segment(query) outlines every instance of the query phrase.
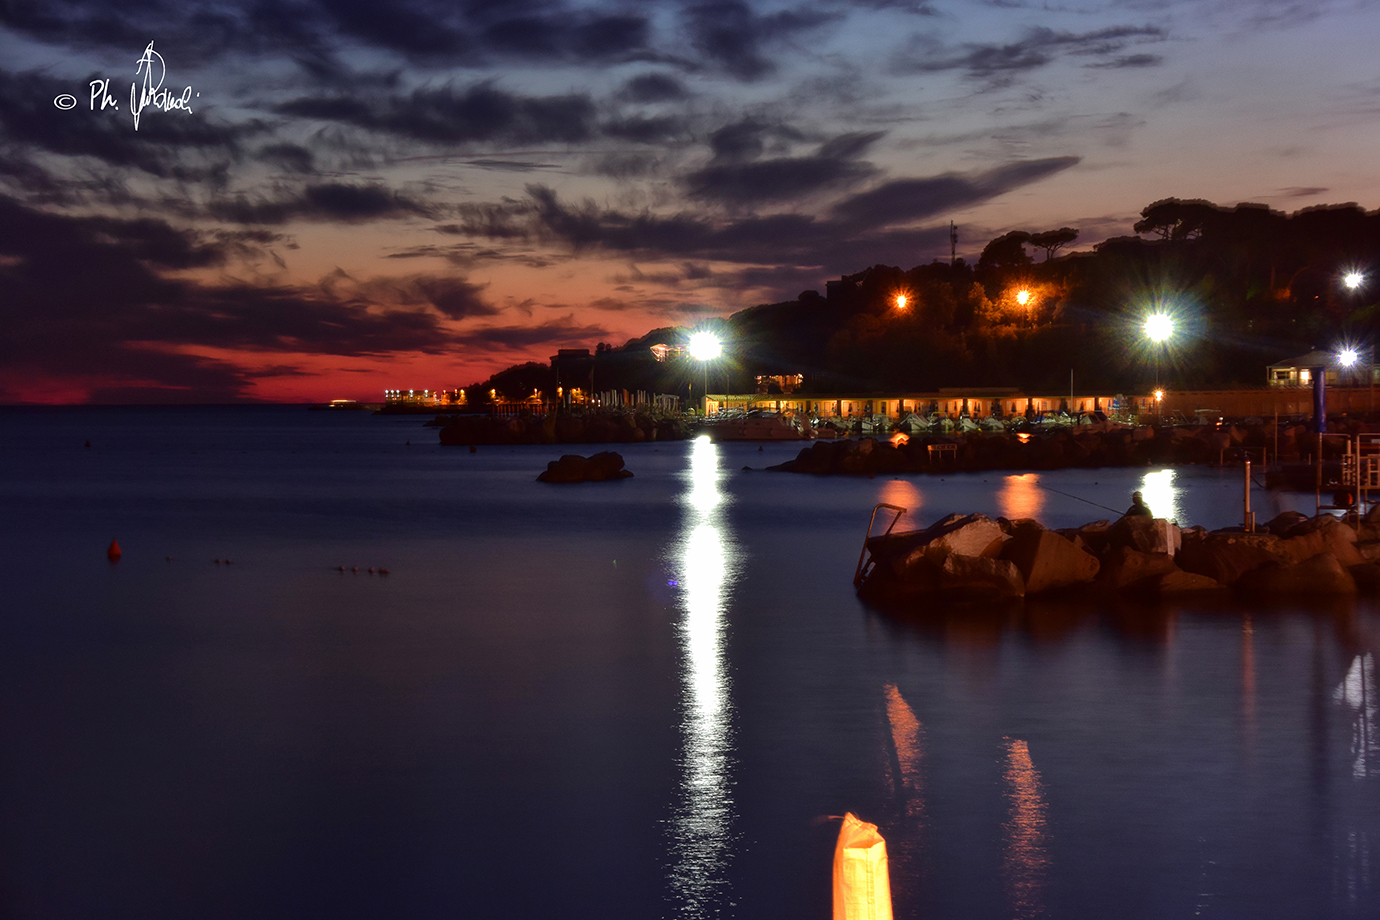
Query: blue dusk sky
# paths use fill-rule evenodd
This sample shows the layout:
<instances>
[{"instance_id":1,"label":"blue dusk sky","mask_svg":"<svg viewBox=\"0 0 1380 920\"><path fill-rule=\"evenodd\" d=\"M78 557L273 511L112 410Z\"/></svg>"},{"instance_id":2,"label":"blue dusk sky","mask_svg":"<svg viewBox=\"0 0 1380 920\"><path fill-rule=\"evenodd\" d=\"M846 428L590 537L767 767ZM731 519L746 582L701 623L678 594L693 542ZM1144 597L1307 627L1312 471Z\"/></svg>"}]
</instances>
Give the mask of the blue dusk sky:
<instances>
[{"instance_id":1,"label":"blue dusk sky","mask_svg":"<svg viewBox=\"0 0 1380 920\"><path fill-rule=\"evenodd\" d=\"M3 318L0 402L378 399L386 387L460 387L514 363L732 313L755 303L781 301L877 262L908 267L948 256L948 222L959 225L959 254L973 259L989 239L1011 229L1079 228L1077 250L1128 233L1143 206L1163 197L1260 202L1285 212L1330 202L1379 207L1380 5L1352 0L1139 0L1038 3L1007 0L816 2L370 2L322 0L115 3L80 0L9 0L0 9L0 264Z\"/></svg>"}]
</instances>

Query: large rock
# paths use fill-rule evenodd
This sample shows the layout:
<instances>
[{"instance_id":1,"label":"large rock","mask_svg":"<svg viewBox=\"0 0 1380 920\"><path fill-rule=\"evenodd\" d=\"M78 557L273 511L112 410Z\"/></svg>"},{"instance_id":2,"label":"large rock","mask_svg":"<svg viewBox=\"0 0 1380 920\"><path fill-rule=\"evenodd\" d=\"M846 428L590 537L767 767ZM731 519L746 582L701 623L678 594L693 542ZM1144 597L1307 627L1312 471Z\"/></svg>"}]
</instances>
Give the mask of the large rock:
<instances>
[{"instance_id":1,"label":"large rock","mask_svg":"<svg viewBox=\"0 0 1380 920\"><path fill-rule=\"evenodd\" d=\"M1185 571L1206 576L1224 585L1233 586L1245 575L1263 567L1278 565L1280 560L1277 556L1267 550L1243 541L1237 536L1207 534L1193 539L1185 540L1177 557L1179 567Z\"/></svg>"},{"instance_id":2,"label":"large rock","mask_svg":"<svg viewBox=\"0 0 1380 920\"><path fill-rule=\"evenodd\" d=\"M922 556L939 565L946 556L953 554L968 556L994 556L998 554L1002 544L1007 538L998 523L985 515L978 513L964 516L952 514L942 519L922 533L919 546L912 550L906 561L907 568L913 564L918 556Z\"/></svg>"},{"instance_id":3,"label":"large rock","mask_svg":"<svg viewBox=\"0 0 1380 920\"><path fill-rule=\"evenodd\" d=\"M1115 589L1122 589L1158 578L1175 570L1174 556L1163 553L1147 553L1125 546L1111 547L1103 558L1097 580Z\"/></svg>"},{"instance_id":4,"label":"large rock","mask_svg":"<svg viewBox=\"0 0 1380 920\"><path fill-rule=\"evenodd\" d=\"M1107 535L1108 545L1114 547L1123 546L1147 553L1166 553L1172 555L1177 552L1181 544L1181 531L1176 525L1166 519L1141 516L1125 516L1112 525Z\"/></svg>"},{"instance_id":5,"label":"large rock","mask_svg":"<svg viewBox=\"0 0 1380 920\"><path fill-rule=\"evenodd\" d=\"M1019 571L1014 564L1004 559L953 553L945 557L940 568L939 583L942 590L951 595L978 600L986 598L1012 598L1024 596L1025 586Z\"/></svg>"},{"instance_id":6,"label":"large rock","mask_svg":"<svg viewBox=\"0 0 1380 920\"><path fill-rule=\"evenodd\" d=\"M1159 577L1156 582L1156 589L1160 595L1165 596L1188 594L1194 594L1205 591L1221 590L1224 586L1213 579L1206 576L1183 571L1176 567L1170 572Z\"/></svg>"},{"instance_id":7,"label":"large rock","mask_svg":"<svg viewBox=\"0 0 1380 920\"><path fill-rule=\"evenodd\" d=\"M1357 593L1357 582L1332 554L1320 553L1301 562L1258 569L1241 580L1240 587L1251 593L1270 596L1291 595L1344 595Z\"/></svg>"},{"instance_id":8,"label":"large rock","mask_svg":"<svg viewBox=\"0 0 1380 920\"><path fill-rule=\"evenodd\" d=\"M632 472L624 469L624 458L616 452L606 451L595 454L588 458L578 455L564 455L559 460L550 462L547 469L537 477L538 481L553 483L565 483L594 482L628 478L632 476Z\"/></svg>"},{"instance_id":9,"label":"large rock","mask_svg":"<svg viewBox=\"0 0 1380 920\"><path fill-rule=\"evenodd\" d=\"M1297 563L1321 553L1333 555L1344 568L1365 561L1356 546L1357 536L1356 531L1339 519L1326 515L1321 515L1296 525L1287 532L1287 537L1280 543L1280 553L1289 563Z\"/></svg>"},{"instance_id":10,"label":"large rock","mask_svg":"<svg viewBox=\"0 0 1380 920\"><path fill-rule=\"evenodd\" d=\"M1035 594L1093 580L1099 569L1099 560L1056 532L1027 526L1013 528L1012 538L1002 547L1001 557L1015 565L1023 578L1026 594Z\"/></svg>"}]
</instances>

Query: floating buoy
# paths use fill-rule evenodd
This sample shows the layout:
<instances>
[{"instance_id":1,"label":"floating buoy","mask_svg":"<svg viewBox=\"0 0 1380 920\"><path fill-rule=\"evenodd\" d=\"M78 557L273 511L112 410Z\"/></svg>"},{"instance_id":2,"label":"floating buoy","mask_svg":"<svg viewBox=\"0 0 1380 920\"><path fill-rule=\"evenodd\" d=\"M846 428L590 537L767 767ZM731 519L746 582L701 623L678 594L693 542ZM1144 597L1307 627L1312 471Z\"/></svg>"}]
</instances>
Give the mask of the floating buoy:
<instances>
[{"instance_id":1,"label":"floating buoy","mask_svg":"<svg viewBox=\"0 0 1380 920\"><path fill-rule=\"evenodd\" d=\"M387 568L382 568L378 570L378 574L383 575L389 575L390 573Z\"/></svg>"},{"instance_id":2,"label":"floating buoy","mask_svg":"<svg viewBox=\"0 0 1380 920\"><path fill-rule=\"evenodd\" d=\"M352 573L357 573L358 571L358 567L352 567L351 570Z\"/></svg>"},{"instance_id":3,"label":"floating buoy","mask_svg":"<svg viewBox=\"0 0 1380 920\"><path fill-rule=\"evenodd\" d=\"M108 549L107 554L108 558L112 561L118 561L122 554L122 552L117 539L113 539Z\"/></svg>"},{"instance_id":4,"label":"floating buoy","mask_svg":"<svg viewBox=\"0 0 1380 920\"><path fill-rule=\"evenodd\" d=\"M92 443L88 440L86 440L85 443L85 448L90 448Z\"/></svg>"},{"instance_id":5,"label":"floating buoy","mask_svg":"<svg viewBox=\"0 0 1380 920\"><path fill-rule=\"evenodd\" d=\"M173 561L173 557L171 556L166 556L165 558L167 562L171 563Z\"/></svg>"},{"instance_id":6,"label":"floating buoy","mask_svg":"<svg viewBox=\"0 0 1380 920\"><path fill-rule=\"evenodd\" d=\"M339 572L343 573L345 570L345 566L339 564L336 568Z\"/></svg>"},{"instance_id":7,"label":"floating buoy","mask_svg":"<svg viewBox=\"0 0 1380 920\"><path fill-rule=\"evenodd\" d=\"M228 565L233 564L233 560L227 558L227 559L224 560L224 564Z\"/></svg>"}]
</instances>

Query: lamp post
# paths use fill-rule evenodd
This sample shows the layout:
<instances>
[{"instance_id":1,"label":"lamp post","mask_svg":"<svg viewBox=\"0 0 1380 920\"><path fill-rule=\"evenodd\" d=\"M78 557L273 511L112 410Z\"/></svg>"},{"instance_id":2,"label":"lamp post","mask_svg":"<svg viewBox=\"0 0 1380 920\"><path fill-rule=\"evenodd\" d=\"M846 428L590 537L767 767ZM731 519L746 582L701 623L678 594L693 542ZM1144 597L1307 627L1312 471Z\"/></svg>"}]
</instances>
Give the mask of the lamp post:
<instances>
[{"instance_id":1,"label":"lamp post","mask_svg":"<svg viewBox=\"0 0 1380 920\"><path fill-rule=\"evenodd\" d=\"M1173 318L1166 313L1158 312L1149 316L1144 323L1144 331L1147 337L1153 344L1155 356L1155 387L1157 414L1158 418L1163 397L1163 392L1160 388L1160 360L1161 346L1168 342L1173 333L1175 325Z\"/></svg>"},{"instance_id":2,"label":"lamp post","mask_svg":"<svg viewBox=\"0 0 1380 920\"><path fill-rule=\"evenodd\" d=\"M722 354L722 345L718 338L709 332L698 332L691 336L689 343L689 352L694 359L698 360L702 363L704 374L704 396L705 400L704 409L707 416L708 402L708 389L707 384L708 362Z\"/></svg>"}]
</instances>

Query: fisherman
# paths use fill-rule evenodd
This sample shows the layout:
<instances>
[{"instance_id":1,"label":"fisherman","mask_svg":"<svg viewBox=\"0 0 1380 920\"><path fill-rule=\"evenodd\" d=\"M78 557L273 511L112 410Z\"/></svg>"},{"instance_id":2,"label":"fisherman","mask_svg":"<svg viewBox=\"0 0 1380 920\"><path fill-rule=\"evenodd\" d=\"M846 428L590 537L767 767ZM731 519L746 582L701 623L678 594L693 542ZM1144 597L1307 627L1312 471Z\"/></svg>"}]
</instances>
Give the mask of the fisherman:
<instances>
[{"instance_id":1,"label":"fisherman","mask_svg":"<svg viewBox=\"0 0 1380 920\"><path fill-rule=\"evenodd\" d=\"M1139 490L1132 493L1132 504L1129 509L1125 512L1124 517L1142 516L1153 517L1153 513L1144 502L1142 494Z\"/></svg>"}]
</instances>

